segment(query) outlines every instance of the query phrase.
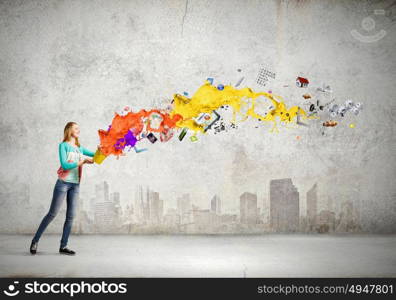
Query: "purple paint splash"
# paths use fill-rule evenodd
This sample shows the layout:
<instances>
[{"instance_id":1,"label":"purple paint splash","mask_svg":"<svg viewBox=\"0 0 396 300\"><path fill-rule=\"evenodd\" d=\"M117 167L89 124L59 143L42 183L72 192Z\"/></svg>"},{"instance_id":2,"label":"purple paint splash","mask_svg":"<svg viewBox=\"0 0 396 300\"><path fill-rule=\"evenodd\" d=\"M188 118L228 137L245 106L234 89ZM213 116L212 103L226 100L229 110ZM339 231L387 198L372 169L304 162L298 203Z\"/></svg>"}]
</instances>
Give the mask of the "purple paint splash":
<instances>
[{"instance_id":1,"label":"purple paint splash","mask_svg":"<svg viewBox=\"0 0 396 300\"><path fill-rule=\"evenodd\" d=\"M120 149L122 150L127 146L134 147L137 141L136 137L133 134L129 129L127 133L128 134L125 134L124 138L119 138L114 146L116 149Z\"/></svg>"}]
</instances>

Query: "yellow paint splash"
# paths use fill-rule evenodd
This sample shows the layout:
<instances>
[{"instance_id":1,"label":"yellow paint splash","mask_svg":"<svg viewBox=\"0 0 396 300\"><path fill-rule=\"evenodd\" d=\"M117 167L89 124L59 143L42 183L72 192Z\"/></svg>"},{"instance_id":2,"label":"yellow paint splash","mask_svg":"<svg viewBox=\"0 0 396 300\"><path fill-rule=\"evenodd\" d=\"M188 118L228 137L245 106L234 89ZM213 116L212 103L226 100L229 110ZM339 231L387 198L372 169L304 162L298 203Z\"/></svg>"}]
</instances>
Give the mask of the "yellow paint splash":
<instances>
[{"instance_id":1,"label":"yellow paint splash","mask_svg":"<svg viewBox=\"0 0 396 300\"><path fill-rule=\"evenodd\" d=\"M230 105L233 109L233 118L232 122L235 123L236 115L242 116L242 122L250 117L263 121L272 121L275 129L277 120L287 123L294 122L294 119L299 115L305 119L308 118L305 111L298 106L294 106L287 109L282 97L270 93L262 92L253 92L250 88L236 89L232 86L226 85L223 90L219 90L214 86L210 84L207 80L196 92L191 98L176 93L173 98L174 102L173 110L169 113L171 118L176 115L181 115L183 119L177 122L176 126L182 128L188 128L196 132L204 132L204 127L195 122L194 118L196 118L202 113L210 113L222 106ZM269 100L273 107L266 115L260 115L255 110L259 100L264 101L258 96L263 96Z\"/></svg>"}]
</instances>

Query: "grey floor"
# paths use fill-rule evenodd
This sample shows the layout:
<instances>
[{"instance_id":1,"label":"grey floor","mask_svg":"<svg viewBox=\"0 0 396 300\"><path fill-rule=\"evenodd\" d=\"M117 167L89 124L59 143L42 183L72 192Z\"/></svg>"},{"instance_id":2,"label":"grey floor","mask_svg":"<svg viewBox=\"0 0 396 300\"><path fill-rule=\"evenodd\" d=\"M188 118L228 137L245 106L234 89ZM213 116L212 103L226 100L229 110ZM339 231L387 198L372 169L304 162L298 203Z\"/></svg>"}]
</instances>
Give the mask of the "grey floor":
<instances>
[{"instance_id":1,"label":"grey floor","mask_svg":"<svg viewBox=\"0 0 396 300\"><path fill-rule=\"evenodd\" d=\"M41 238L37 255L33 256L28 253L31 237L27 235L0 235L0 277L28 277L32 276L55 277L263 277L396 277L396 235L262 235L244 236L234 235L208 236L204 235L194 236L183 236L149 235L145 236L111 235L72 235L69 240L69 247L77 251L77 256L71 257L57 254L60 235L47 235Z\"/></svg>"}]
</instances>

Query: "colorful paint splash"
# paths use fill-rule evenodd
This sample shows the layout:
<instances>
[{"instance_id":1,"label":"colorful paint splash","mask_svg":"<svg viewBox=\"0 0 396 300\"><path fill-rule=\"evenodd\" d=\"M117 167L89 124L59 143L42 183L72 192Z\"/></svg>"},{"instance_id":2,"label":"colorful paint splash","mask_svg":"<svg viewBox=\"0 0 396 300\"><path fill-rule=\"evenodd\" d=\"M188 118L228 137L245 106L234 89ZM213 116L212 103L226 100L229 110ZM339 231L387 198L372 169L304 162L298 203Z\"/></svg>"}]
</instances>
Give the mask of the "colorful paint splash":
<instances>
[{"instance_id":1,"label":"colorful paint splash","mask_svg":"<svg viewBox=\"0 0 396 300\"><path fill-rule=\"evenodd\" d=\"M190 99L187 95L174 94L171 111L167 111L154 108L148 111L142 109L138 112L129 111L124 116L116 113L108 130L98 130L101 148L96 157L108 156L112 154L118 156L122 154L125 149L134 147L142 138L152 137L154 133L159 134L161 143L168 141L173 137L176 130L182 130L183 137L178 139L181 141L188 130L192 130L194 134L193 142L197 140L196 134L206 132L219 119L216 110L225 106L232 107L233 111L232 123L235 123L237 115L242 122L249 118L272 122L275 127L277 122L291 123L298 117L308 118L304 110L297 106L287 108L282 98L272 93L260 92L256 93L249 88L237 89L228 85L219 88L206 81ZM270 105L268 111L264 113L258 111L257 106ZM216 120L212 121L212 114L217 114ZM153 144L157 139L149 139Z\"/></svg>"},{"instance_id":2,"label":"colorful paint splash","mask_svg":"<svg viewBox=\"0 0 396 300\"><path fill-rule=\"evenodd\" d=\"M232 122L235 123L235 118L238 113L243 116L242 120L246 120L250 117L264 121L272 121L275 125L278 118L280 122L293 122L298 113L306 119L306 112L296 105L287 110L282 98L271 93L262 92L256 93L249 88L237 89L231 86L224 86L224 89L220 90L208 82L200 87L194 95L190 98L177 94L174 97L174 107L170 114L174 117L178 115L182 117L176 124L178 128L188 128L196 132L204 130L203 126L198 124L195 120L201 113L209 113L223 106L231 106L233 109L233 118ZM258 102L257 98L262 96L272 103L272 109L265 115L257 113L255 109Z\"/></svg>"},{"instance_id":3,"label":"colorful paint splash","mask_svg":"<svg viewBox=\"0 0 396 300\"><path fill-rule=\"evenodd\" d=\"M176 127L176 122L180 120L182 116L176 115L171 118L169 114L162 112L158 109L154 109L147 111L143 109L136 113L129 112L124 116L117 114L114 116L112 123L107 131L103 130L98 131L100 139L101 153L107 156L111 154L116 155L121 155L126 146L134 147L144 129L147 132L158 132L163 134L170 129Z\"/></svg>"}]
</instances>

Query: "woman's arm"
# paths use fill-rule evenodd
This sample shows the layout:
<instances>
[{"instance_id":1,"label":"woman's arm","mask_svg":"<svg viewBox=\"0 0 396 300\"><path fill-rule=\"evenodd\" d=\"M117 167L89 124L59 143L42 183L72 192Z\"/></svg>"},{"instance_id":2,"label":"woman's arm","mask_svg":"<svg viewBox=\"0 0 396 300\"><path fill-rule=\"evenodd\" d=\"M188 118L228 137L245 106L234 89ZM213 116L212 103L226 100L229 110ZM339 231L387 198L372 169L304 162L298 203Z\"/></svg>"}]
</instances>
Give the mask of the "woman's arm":
<instances>
[{"instance_id":1,"label":"woman's arm","mask_svg":"<svg viewBox=\"0 0 396 300\"><path fill-rule=\"evenodd\" d=\"M83 155L84 155L88 156L93 157L95 153L81 146L82 151Z\"/></svg>"},{"instance_id":2,"label":"woman's arm","mask_svg":"<svg viewBox=\"0 0 396 300\"><path fill-rule=\"evenodd\" d=\"M67 170L75 168L79 165L78 164L77 162L68 162L67 159L67 155L66 146L64 143L60 143L59 146L59 156L61 167L65 170Z\"/></svg>"}]
</instances>

